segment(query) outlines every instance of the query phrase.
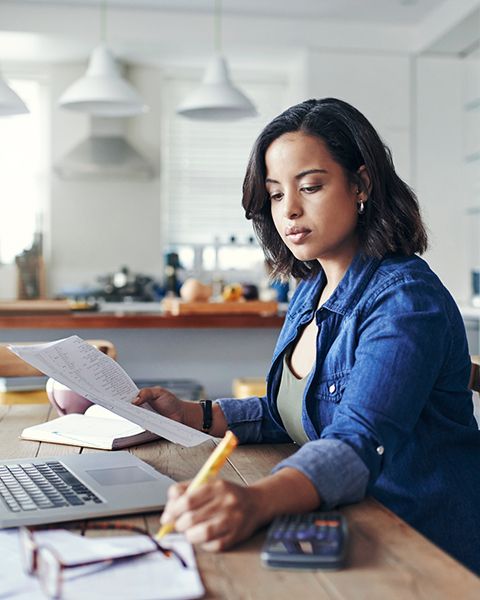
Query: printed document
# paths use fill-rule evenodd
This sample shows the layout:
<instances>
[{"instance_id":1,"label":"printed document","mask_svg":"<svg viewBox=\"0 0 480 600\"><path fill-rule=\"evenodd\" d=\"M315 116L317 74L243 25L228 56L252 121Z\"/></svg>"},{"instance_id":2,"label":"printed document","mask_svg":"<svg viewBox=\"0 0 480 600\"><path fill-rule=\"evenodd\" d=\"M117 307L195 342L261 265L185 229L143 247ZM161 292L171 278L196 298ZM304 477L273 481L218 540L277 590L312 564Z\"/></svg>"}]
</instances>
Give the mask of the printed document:
<instances>
[{"instance_id":1,"label":"printed document","mask_svg":"<svg viewBox=\"0 0 480 600\"><path fill-rule=\"evenodd\" d=\"M209 435L160 415L148 407L141 407L130 404L140 390L120 365L111 358L83 340L78 336L74 336L43 344L21 345L9 345L10 349L21 358L44 373L93 402L170 441L189 447L197 445L211 438Z\"/></svg>"}]
</instances>

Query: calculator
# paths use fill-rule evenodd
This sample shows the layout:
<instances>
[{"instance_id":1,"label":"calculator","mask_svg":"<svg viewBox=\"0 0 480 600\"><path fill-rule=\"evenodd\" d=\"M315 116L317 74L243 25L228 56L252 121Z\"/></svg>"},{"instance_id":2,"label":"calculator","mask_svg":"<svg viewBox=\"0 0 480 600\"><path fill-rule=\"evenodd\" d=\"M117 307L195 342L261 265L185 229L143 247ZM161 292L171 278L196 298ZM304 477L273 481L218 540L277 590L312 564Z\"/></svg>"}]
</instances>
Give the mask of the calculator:
<instances>
[{"instance_id":1,"label":"calculator","mask_svg":"<svg viewBox=\"0 0 480 600\"><path fill-rule=\"evenodd\" d=\"M279 516L273 521L268 530L267 537L261 552L261 559L265 565L278 568L309 569L338 569L344 566L348 535L347 522L344 516L338 512L312 512L304 514L292 514Z\"/></svg>"}]
</instances>

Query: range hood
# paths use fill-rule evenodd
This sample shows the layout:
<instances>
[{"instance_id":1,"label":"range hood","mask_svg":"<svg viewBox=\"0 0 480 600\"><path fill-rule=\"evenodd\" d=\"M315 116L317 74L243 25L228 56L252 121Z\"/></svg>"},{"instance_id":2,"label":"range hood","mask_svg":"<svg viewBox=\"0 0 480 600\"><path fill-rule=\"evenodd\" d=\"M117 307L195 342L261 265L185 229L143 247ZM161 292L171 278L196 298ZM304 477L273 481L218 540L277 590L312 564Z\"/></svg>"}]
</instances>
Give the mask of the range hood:
<instances>
[{"instance_id":1,"label":"range hood","mask_svg":"<svg viewBox=\"0 0 480 600\"><path fill-rule=\"evenodd\" d=\"M145 158L130 144L125 135L125 120L118 118L109 118L91 117L91 132L89 137L82 141L66 154L54 167L55 172L62 180L106 180L129 179L145 180L154 177L154 171L149 161Z\"/></svg>"}]
</instances>

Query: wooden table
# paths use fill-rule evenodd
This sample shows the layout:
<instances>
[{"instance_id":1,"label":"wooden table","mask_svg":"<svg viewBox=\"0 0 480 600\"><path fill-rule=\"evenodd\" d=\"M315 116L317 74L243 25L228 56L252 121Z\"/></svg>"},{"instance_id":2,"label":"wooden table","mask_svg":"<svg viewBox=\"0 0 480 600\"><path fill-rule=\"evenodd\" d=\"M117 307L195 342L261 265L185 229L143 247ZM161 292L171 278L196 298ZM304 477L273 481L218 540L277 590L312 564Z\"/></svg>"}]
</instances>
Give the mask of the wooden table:
<instances>
[{"instance_id":1,"label":"wooden table","mask_svg":"<svg viewBox=\"0 0 480 600\"><path fill-rule=\"evenodd\" d=\"M242 599L307 600L398 600L471 600L480 598L480 579L436 547L400 519L374 500L369 499L341 510L348 518L350 530L349 556L346 569L335 572L310 571L302 572L268 570L261 565L259 554L266 531L261 531L250 540L227 552L214 554L198 550L197 555L200 572L207 591L206 598L232 600ZM95 452L94 450L18 440L18 435L24 427L52 418L49 405L2 405L0 409L0 458L61 456L73 452ZM161 441L137 447L133 451L136 455L176 480L192 478L211 451L213 441L190 449ZM272 466L293 451L293 445L281 445L247 446L239 447L222 471L222 476L234 482L249 484L268 473ZM158 528L158 515L128 517L127 521L147 527L153 533Z\"/></svg>"}]
</instances>

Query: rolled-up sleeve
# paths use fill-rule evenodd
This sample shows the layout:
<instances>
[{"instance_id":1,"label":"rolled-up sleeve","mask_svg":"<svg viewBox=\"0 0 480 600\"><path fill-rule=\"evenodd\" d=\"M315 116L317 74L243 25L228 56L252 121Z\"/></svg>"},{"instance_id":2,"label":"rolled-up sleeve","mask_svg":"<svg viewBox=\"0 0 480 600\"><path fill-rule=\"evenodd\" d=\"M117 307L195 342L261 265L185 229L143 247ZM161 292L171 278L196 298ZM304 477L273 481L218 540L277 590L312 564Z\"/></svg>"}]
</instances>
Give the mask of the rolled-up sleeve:
<instances>
[{"instance_id":1,"label":"rolled-up sleeve","mask_svg":"<svg viewBox=\"0 0 480 600\"><path fill-rule=\"evenodd\" d=\"M369 477L369 471L363 462L351 447L338 439L324 439L307 443L298 450L295 454L278 464L271 472L275 473L285 467L291 467L299 471L309 478L315 487L322 501L320 508L328 510L340 504L344 504L358 502L364 497Z\"/></svg>"},{"instance_id":2,"label":"rolled-up sleeve","mask_svg":"<svg viewBox=\"0 0 480 600\"><path fill-rule=\"evenodd\" d=\"M291 441L288 435L283 428L278 425L271 413L271 407L268 402L266 397L251 397L242 399L223 398L216 400L225 416L229 428L237 437L241 443L278 443Z\"/></svg>"}]
</instances>

